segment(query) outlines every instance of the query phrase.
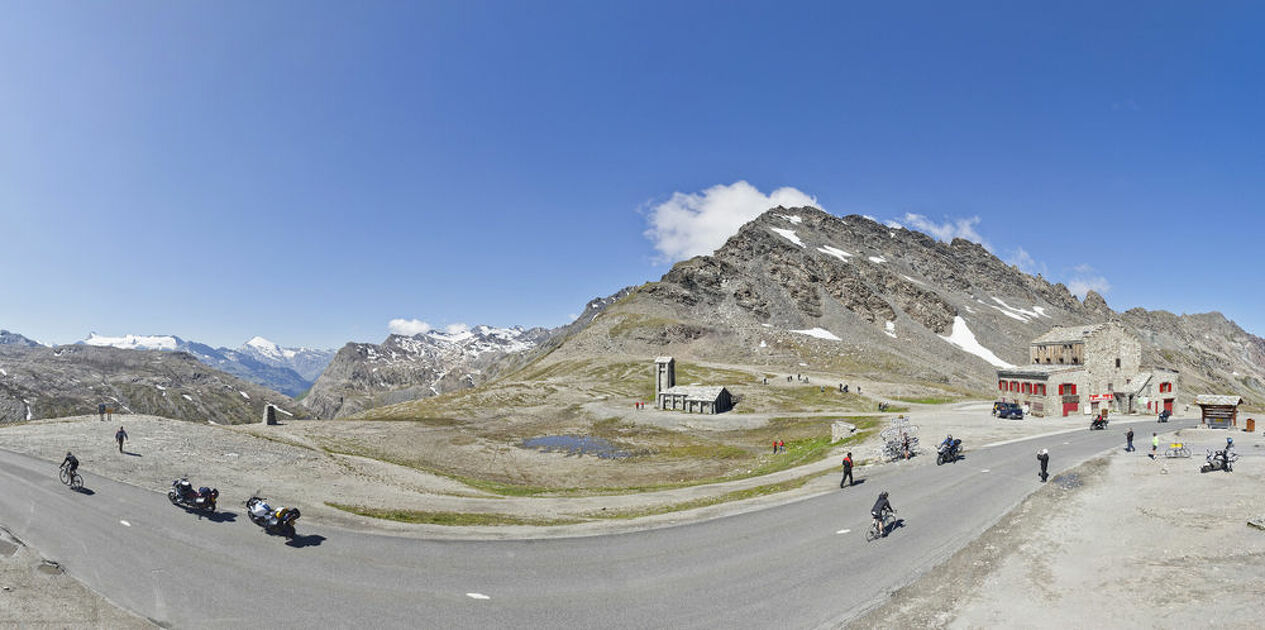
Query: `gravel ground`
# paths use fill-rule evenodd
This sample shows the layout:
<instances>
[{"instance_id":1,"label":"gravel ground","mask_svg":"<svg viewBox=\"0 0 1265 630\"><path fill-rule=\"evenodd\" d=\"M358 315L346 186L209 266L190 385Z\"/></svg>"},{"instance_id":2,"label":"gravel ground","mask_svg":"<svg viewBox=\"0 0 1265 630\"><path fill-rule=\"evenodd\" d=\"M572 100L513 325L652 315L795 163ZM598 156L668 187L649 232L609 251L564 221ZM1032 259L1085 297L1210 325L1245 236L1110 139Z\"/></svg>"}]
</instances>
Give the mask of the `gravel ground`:
<instances>
[{"instance_id":1,"label":"gravel ground","mask_svg":"<svg viewBox=\"0 0 1265 630\"><path fill-rule=\"evenodd\" d=\"M118 608L61 571L55 564L48 563L34 550L25 545L0 527L0 628L7 629L45 628L49 629L78 628L140 629L158 627L153 624Z\"/></svg>"},{"instance_id":2,"label":"gravel ground","mask_svg":"<svg viewBox=\"0 0 1265 630\"><path fill-rule=\"evenodd\" d=\"M911 585L897 592L889 602L850 625L857 627L1010 628L1185 628L1190 627L1259 628L1265 611L1265 570L1265 532L1248 526L1246 521L1265 517L1265 495L1259 492L1265 477L1265 441L1260 434L1191 429L1179 436L1195 454L1189 459L1148 458L1149 446L1131 454L1120 450L1056 478L964 550ZM1224 446L1227 434L1233 437L1241 457L1233 472L1199 473L1206 449Z\"/></svg>"}]
</instances>

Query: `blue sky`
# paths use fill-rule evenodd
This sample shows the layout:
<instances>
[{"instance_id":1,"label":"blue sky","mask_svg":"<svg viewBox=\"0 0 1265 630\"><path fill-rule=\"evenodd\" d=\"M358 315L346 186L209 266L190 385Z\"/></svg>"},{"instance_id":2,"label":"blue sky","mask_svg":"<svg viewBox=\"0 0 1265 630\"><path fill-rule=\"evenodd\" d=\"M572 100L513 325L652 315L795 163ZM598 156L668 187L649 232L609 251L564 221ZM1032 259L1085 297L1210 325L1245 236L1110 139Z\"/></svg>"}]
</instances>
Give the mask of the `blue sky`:
<instances>
[{"instance_id":1,"label":"blue sky","mask_svg":"<svg viewBox=\"0 0 1265 630\"><path fill-rule=\"evenodd\" d=\"M284 345L336 347L349 340L378 341L397 317L435 324L560 325L593 297L659 277L683 250L649 229L663 210L728 212L720 192L798 193L836 214L859 213L981 238L999 255L1062 282L1101 287L1110 305L1192 312L1220 310L1254 333L1265 334L1259 248L1265 222L1265 49L1259 42L1265 11L1251 3L728 3L654 2L251 3L60 2L8 2L0 28L0 263L5 278L0 327L63 344L97 333L171 333L214 344L236 345L258 333Z\"/></svg>"}]
</instances>

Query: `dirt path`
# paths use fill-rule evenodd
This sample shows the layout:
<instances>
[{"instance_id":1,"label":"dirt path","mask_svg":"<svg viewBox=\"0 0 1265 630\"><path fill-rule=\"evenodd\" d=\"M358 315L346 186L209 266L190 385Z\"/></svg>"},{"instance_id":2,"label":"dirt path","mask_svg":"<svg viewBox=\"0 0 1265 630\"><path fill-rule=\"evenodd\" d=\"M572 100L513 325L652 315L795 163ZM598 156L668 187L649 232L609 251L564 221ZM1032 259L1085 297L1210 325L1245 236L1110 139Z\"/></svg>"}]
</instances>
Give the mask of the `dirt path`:
<instances>
[{"instance_id":1,"label":"dirt path","mask_svg":"<svg viewBox=\"0 0 1265 630\"><path fill-rule=\"evenodd\" d=\"M1259 628L1265 611L1265 570L1265 532L1245 525L1249 519L1265 517L1265 496L1259 491L1265 478L1265 440L1258 434L1232 433L1241 457L1233 473L1199 473L1205 448L1224 446L1226 431L1186 430L1181 437L1198 455L1188 459L1151 459L1142 452L1124 453L1122 449L1057 477L952 559L899 592L886 604L850 625L857 627L1012 628Z\"/></svg>"}]
</instances>

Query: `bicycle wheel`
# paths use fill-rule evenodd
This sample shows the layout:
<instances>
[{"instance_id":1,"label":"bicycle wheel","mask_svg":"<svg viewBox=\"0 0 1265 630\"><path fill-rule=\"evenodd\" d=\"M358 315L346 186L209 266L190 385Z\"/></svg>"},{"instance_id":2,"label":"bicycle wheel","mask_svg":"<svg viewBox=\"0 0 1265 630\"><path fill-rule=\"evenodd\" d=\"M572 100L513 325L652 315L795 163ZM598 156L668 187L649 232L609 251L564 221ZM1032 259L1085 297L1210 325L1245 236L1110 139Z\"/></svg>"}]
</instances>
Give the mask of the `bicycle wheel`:
<instances>
[{"instance_id":1,"label":"bicycle wheel","mask_svg":"<svg viewBox=\"0 0 1265 630\"><path fill-rule=\"evenodd\" d=\"M74 473L68 485L73 490L77 491L81 489L83 485L82 477L78 473Z\"/></svg>"},{"instance_id":2,"label":"bicycle wheel","mask_svg":"<svg viewBox=\"0 0 1265 630\"><path fill-rule=\"evenodd\" d=\"M879 534L875 527L872 527L867 530L866 537L867 542L873 541L879 537Z\"/></svg>"},{"instance_id":3,"label":"bicycle wheel","mask_svg":"<svg viewBox=\"0 0 1265 630\"><path fill-rule=\"evenodd\" d=\"M59 474L59 478L62 483L66 485L70 485L71 478L69 473L66 468L62 468Z\"/></svg>"}]
</instances>

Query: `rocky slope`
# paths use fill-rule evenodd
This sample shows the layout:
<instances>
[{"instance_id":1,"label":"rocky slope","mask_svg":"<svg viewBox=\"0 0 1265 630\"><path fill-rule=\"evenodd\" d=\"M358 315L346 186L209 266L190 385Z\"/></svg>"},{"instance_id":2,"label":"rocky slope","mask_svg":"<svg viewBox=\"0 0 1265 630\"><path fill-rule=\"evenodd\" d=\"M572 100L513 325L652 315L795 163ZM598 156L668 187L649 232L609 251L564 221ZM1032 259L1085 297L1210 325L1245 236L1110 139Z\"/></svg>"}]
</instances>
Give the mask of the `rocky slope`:
<instances>
[{"instance_id":1,"label":"rocky slope","mask_svg":"<svg viewBox=\"0 0 1265 630\"><path fill-rule=\"evenodd\" d=\"M72 345L53 347L21 347L6 345L0 347L0 422L7 422L95 413L99 403L110 405L120 413L146 414L191 421L210 421L222 424L256 422L260 420L265 405L271 403L290 413L305 415L288 397L207 366L188 353Z\"/></svg>"},{"instance_id":2,"label":"rocky slope","mask_svg":"<svg viewBox=\"0 0 1265 630\"><path fill-rule=\"evenodd\" d=\"M1265 340L1247 333L1219 314L1183 315L1137 309L1117 314L1093 291L1080 301L1064 287L1006 264L978 244L959 239L945 244L919 232L886 226L861 216L837 217L813 208L776 208L751 221L714 254L677 263L660 281L644 285L563 343L541 363L614 356L646 359L665 353L688 359L798 371L799 365L886 380L922 382L991 396L996 366L1026 363L1028 342L1055 326L1119 319L1144 341L1144 362L1183 371L1183 399L1202 392L1236 392L1258 403L1265 400Z\"/></svg>"},{"instance_id":3,"label":"rocky slope","mask_svg":"<svg viewBox=\"0 0 1265 630\"><path fill-rule=\"evenodd\" d=\"M127 335L120 337L107 337L93 333L79 344L134 350L155 350L187 352L205 364L251 382L293 397L309 389L321 372L333 357L334 351L303 348L283 348L261 337L255 337L236 349L217 348L171 335Z\"/></svg>"},{"instance_id":4,"label":"rocky slope","mask_svg":"<svg viewBox=\"0 0 1265 630\"><path fill-rule=\"evenodd\" d=\"M301 402L317 418L333 418L349 415L368 408L431 396L484 383L494 372L493 367L508 355L524 352L535 347L551 333L547 329L498 328L478 326L469 330L452 333L434 330L411 336L392 334L381 344L349 343L341 348Z\"/></svg>"}]
</instances>

